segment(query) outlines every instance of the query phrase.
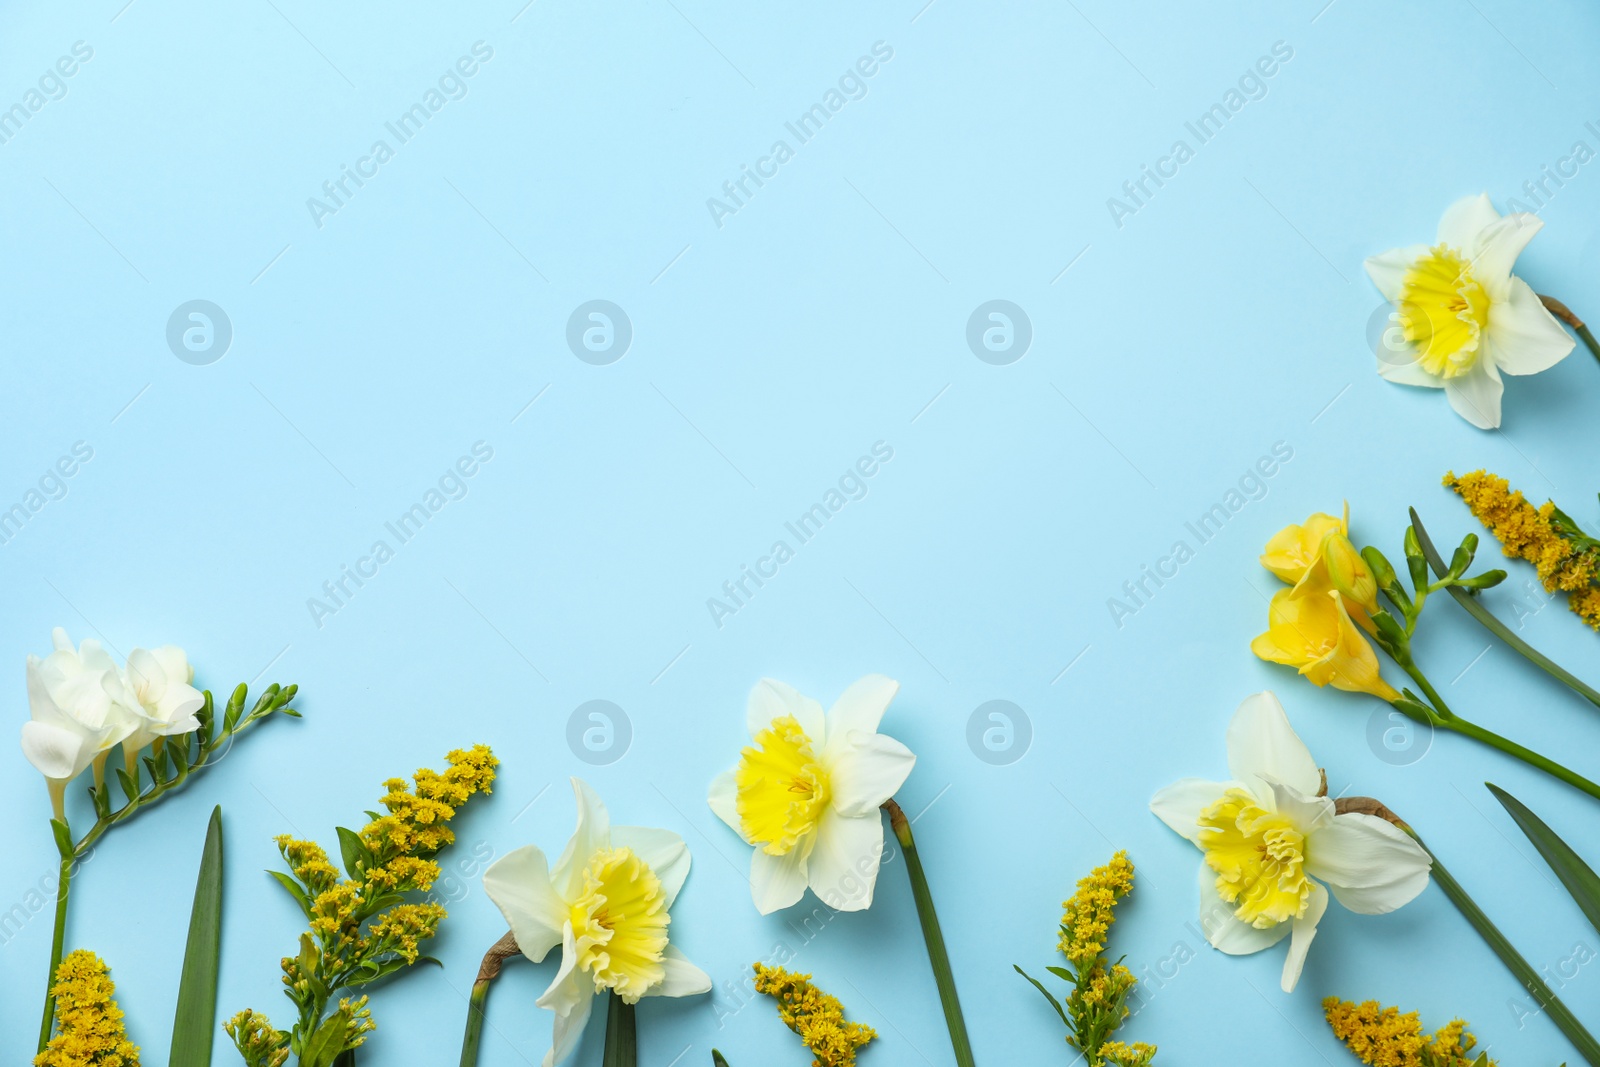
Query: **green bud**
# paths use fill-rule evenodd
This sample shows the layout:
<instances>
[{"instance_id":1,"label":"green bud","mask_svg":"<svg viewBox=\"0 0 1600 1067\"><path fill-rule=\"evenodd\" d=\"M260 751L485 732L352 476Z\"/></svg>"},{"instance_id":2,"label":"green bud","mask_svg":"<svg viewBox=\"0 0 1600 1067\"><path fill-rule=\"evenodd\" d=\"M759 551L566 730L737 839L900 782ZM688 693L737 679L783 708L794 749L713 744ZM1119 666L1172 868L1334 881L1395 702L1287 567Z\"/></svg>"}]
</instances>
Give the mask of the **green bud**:
<instances>
[{"instance_id":1,"label":"green bud","mask_svg":"<svg viewBox=\"0 0 1600 1067\"><path fill-rule=\"evenodd\" d=\"M1367 546L1361 550L1361 555L1371 569L1379 588L1388 589L1396 584L1397 576L1392 566L1380 550L1373 546Z\"/></svg>"},{"instance_id":2,"label":"green bud","mask_svg":"<svg viewBox=\"0 0 1600 1067\"><path fill-rule=\"evenodd\" d=\"M1446 579L1456 579L1466 572L1474 557L1478 541L1477 535L1469 533L1455 551L1446 575Z\"/></svg>"},{"instance_id":3,"label":"green bud","mask_svg":"<svg viewBox=\"0 0 1600 1067\"><path fill-rule=\"evenodd\" d=\"M1460 587L1475 590L1480 590L1494 587L1504 581L1508 576L1506 571L1501 569L1492 569L1468 579L1459 580L1455 584Z\"/></svg>"},{"instance_id":4,"label":"green bud","mask_svg":"<svg viewBox=\"0 0 1600 1067\"><path fill-rule=\"evenodd\" d=\"M1404 537L1404 544L1411 580L1414 588L1421 589L1428 584L1428 568L1415 529L1408 525Z\"/></svg>"}]
</instances>

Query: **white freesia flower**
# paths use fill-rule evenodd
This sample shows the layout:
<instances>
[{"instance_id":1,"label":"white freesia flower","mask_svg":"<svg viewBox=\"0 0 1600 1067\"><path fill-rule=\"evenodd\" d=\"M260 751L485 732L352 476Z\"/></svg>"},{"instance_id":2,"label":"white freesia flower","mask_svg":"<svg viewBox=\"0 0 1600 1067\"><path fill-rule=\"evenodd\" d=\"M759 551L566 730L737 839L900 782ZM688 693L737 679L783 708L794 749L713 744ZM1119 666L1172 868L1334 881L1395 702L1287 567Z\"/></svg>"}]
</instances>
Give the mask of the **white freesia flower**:
<instances>
[{"instance_id":1,"label":"white freesia flower","mask_svg":"<svg viewBox=\"0 0 1600 1067\"><path fill-rule=\"evenodd\" d=\"M1576 345L1525 282L1510 273L1518 255L1544 224L1530 212L1500 216L1485 193L1455 202L1440 219L1435 246L1417 245L1392 250L1365 260L1367 272L1383 295L1392 302L1412 359L1379 357L1378 373L1387 380L1408 385L1444 389L1453 409L1473 425L1487 430L1501 425L1502 372L1523 376L1546 370L1566 356Z\"/></svg>"},{"instance_id":2,"label":"white freesia flower","mask_svg":"<svg viewBox=\"0 0 1600 1067\"><path fill-rule=\"evenodd\" d=\"M884 846L880 807L901 787L911 771L916 757L901 743L877 732L884 712L897 692L899 683L880 675L868 675L850 686L825 716L819 703L780 682L764 678L750 693L746 723L755 745L743 749L738 766L713 780L708 800L715 813L754 847L750 875L753 900L763 915L799 902L808 885L824 903L835 910L854 911L870 907Z\"/></svg>"},{"instance_id":3,"label":"white freesia flower","mask_svg":"<svg viewBox=\"0 0 1600 1067\"><path fill-rule=\"evenodd\" d=\"M1202 925L1211 944L1227 954L1252 954L1292 937L1280 984L1285 992L1293 990L1328 900L1328 891L1349 910L1364 914L1387 914L1414 899L1428 884L1431 858L1411 837L1384 819L1360 813L1336 814L1334 801L1323 795L1322 773L1271 692L1249 696L1238 708L1226 734L1230 781L1184 779L1158 792L1151 802L1151 811L1204 852L1200 881Z\"/></svg>"},{"instance_id":4,"label":"white freesia flower","mask_svg":"<svg viewBox=\"0 0 1600 1067\"><path fill-rule=\"evenodd\" d=\"M130 766L134 766L138 752L158 738L188 733L198 729L199 722L195 714L204 704L204 694L192 686L193 670L183 649L168 645L151 650L135 649L129 653L127 665L122 677L127 689L126 703L135 710L138 725L123 742L124 754Z\"/></svg>"},{"instance_id":5,"label":"white freesia flower","mask_svg":"<svg viewBox=\"0 0 1600 1067\"><path fill-rule=\"evenodd\" d=\"M43 659L29 655L25 672L32 720L22 725L21 744L25 756L48 781L57 818L63 818L62 799L66 784L105 755L136 728L135 716L122 702L124 686L115 663L95 639L86 640L76 650L64 629L58 627L51 632L55 651Z\"/></svg>"},{"instance_id":6,"label":"white freesia flower","mask_svg":"<svg viewBox=\"0 0 1600 1067\"><path fill-rule=\"evenodd\" d=\"M515 850L493 864L484 875L484 888L506 919L522 953L537 963L559 944L563 950L559 973L536 1004L555 1013L553 1043L543 1062L548 1067L567 1058L575 1049L598 995L612 991L630 1004L646 996L683 997L710 991L710 978L669 943L670 909L690 871L691 857L681 836L662 829L610 825L607 809L588 784L573 778L577 804L577 829L552 870L543 851L531 845Z\"/></svg>"}]
</instances>

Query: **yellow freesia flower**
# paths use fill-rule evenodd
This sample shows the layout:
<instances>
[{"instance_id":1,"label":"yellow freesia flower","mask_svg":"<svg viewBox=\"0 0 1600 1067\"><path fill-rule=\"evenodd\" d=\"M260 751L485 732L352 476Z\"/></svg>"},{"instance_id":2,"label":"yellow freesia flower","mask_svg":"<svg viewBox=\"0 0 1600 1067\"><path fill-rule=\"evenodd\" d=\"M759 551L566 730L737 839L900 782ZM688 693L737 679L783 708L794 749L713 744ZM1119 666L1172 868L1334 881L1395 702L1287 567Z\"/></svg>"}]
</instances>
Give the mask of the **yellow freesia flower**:
<instances>
[{"instance_id":1,"label":"yellow freesia flower","mask_svg":"<svg viewBox=\"0 0 1600 1067\"><path fill-rule=\"evenodd\" d=\"M1260 559L1261 564L1279 578L1292 585L1298 584L1321 558L1325 541L1330 533L1348 534L1348 505L1343 516L1337 517L1323 513L1316 513L1309 517L1304 524L1291 524L1280 531L1269 540Z\"/></svg>"},{"instance_id":2,"label":"yellow freesia flower","mask_svg":"<svg viewBox=\"0 0 1600 1067\"><path fill-rule=\"evenodd\" d=\"M1376 654L1356 624L1342 594L1332 587L1282 589L1272 599L1269 610L1269 630L1252 640L1251 651L1263 660L1292 666L1315 685L1369 694L1392 703L1400 694L1382 678Z\"/></svg>"}]
</instances>

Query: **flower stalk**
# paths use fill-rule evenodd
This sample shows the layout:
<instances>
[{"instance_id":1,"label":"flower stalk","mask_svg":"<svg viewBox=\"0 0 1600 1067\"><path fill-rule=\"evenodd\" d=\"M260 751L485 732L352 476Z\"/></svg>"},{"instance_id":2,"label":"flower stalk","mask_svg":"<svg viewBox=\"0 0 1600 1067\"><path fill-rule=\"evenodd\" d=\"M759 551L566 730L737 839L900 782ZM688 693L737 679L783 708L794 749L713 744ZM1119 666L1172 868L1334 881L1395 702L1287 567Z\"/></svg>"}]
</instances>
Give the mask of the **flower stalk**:
<instances>
[{"instance_id":1,"label":"flower stalk","mask_svg":"<svg viewBox=\"0 0 1600 1067\"><path fill-rule=\"evenodd\" d=\"M920 922L958 1067L974 1067L974 1060L943 935L925 873L918 855L910 824L900 806L891 798L883 806L889 815L891 827L903 853Z\"/></svg>"},{"instance_id":2,"label":"flower stalk","mask_svg":"<svg viewBox=\"0 0 1600 1067\"><path fill-rule=\"evenodd\" d=\"M491 983L498 977L505 960L520 954L520 950L513 933L507 932L485 953L470 995L468 1014L459 1067L473 1067L477 1063L486 1011L486 1003Z\"/></svg>"},{"instance_id":3,"label":"flower stalk","mask_svg":"<svg viewBox=\"0 0 1600 1067\"><path fill-rule=\"evenodd\" d=\"M1584 322L1561 301L1549 296L1539 294L1540 301L1555 317L1573 329L1574 333L1581 339L1596 359L1600 361L1600 344Z\"/></svg>"},{"instance_id":4,"label":"flower stalk","mask_svg":"<svg viewBox=\"0 0 1600 1067\"><path fill-rule=\"evenodd\" d=\"M637 1027L635 1007L614 991L609 996L606 1036L603 1057L603 1067L636 1067L638 1056Z\"/></svg>"}]
</instances>

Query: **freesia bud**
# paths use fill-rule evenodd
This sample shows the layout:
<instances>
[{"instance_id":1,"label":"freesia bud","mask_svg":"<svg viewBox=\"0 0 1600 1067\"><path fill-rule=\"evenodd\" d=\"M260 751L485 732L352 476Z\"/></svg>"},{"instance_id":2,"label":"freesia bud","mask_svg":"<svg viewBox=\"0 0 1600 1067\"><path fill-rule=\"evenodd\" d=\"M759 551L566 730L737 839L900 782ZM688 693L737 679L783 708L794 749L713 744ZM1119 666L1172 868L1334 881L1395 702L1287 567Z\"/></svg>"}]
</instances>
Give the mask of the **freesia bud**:
<instances>
[{"instance_id":1,"label":"freesia bud","mask_svg":"<svg viewBox=\"0 0 1600 1067\"><path fill-rule=\"evenodd\" d=\"M1371 615L1378 611L1377 599L1378 581L1372 569L1347 536L1337 530L1326 535L1321 550L1321 556L1327 567L1328 575L1333 588Z\"/></svg>"}]
</instances>

